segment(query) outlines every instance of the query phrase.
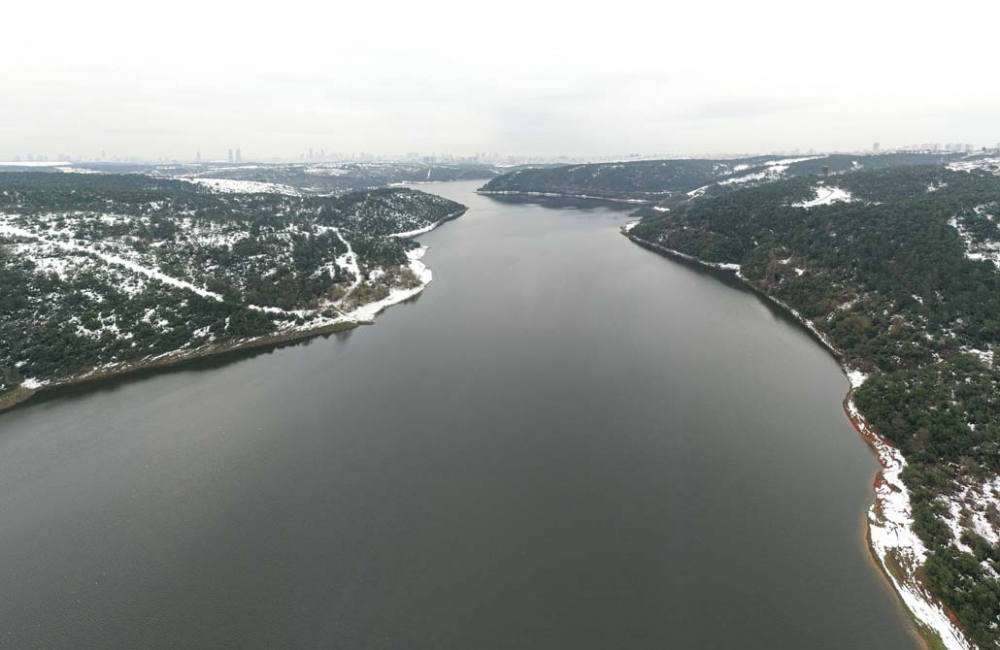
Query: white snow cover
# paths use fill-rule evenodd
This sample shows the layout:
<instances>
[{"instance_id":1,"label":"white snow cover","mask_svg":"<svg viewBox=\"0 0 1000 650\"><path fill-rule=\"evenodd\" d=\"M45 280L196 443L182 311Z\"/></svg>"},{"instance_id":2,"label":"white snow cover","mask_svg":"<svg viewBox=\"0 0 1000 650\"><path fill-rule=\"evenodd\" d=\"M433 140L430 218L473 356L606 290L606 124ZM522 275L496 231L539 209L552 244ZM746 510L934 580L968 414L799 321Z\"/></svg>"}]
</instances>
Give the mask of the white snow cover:
<instances>
[{"instance_id":1,"label":"white snow cover","mask_svg":"<svg viewBox=\"0 0 1000 650\"><path fill-rule=\"evenodd\" d=\"M996 174L1000 173L1000 158L982 158L982 159L954 162L947 165L947 169L954 171L960 171L971 172L975 170L983 170L990 171Z\"/></svg>"},{"instance_id":2,"label":"white snow cover","mask_svg":"<svg viewBox=\"0 0 1000 650\"><path fill-rule=\"evenodd\" d=\"M24 229L0 223L0 235L10 235L34 239L51 246L73 251L86 253L98 257L109 264L121 266L147 277L158 280L169 285L190 290L203 297L220 301L224 300L220 294L214 293L185 281L169 276L157 270L148 268L116 255L105 253L94 247L83 246L75 243L47 239Z\"/></svg>"},{"instance_id":3,"label":"white snow cover","mask_svg":"<svg viewBox=\"0 0 1000 650\"><path fill-rule=\"evenodd\" d=\"M97 170L80 167L72 166L65 166L63 167L59 167L55 168L60 172L65 173L90 174L102 174L103 172Z\"/></svg>"},{"instance_id":4,"label":"white snow cover","mask_svg":"<svg viewBox=\"0 0 1000 650\"><path fill-rule=\"evenodd\" d=\"M868 379L868 375L856 369L847 369L845 372L852 388L858 388Z\"/></svg>"},{"instance_id":5,"label":"white snow cover","mask_svg":"<svg viewBox=\"0 0 1000 650\"><path fill-rule=\"evenodd\" d=\"M637 220L626 223L622 228L625 232L629 232L639 224L642 220Z\"/></svg>"},{"instance_id":6,"label":"white snow cover","mask_svg":"<svg viewBox=\"0 0 1000 650\"><path fill-rule=\"evenodd\" d=\"M350 293L361 283L361 273L356 254L347 239L345 239L338 229L334 229L341 241L347 248L346 252L335 260L336 264L341 268L351 273L355 279L352 284L347 290L345 295Z\"/></svg>"},{"instance_id":7,"label":"white snow cover","mask_svg":"<svg viewBox=\"0 0 1000 650\"><path fill-rule=\"evenodd\" d=\"M233 194L242 193L274 193L292 196L297 196L303 194L299 189L286 185L271 183L225 179L185 177L181 179L191 183L206 186L217 192Z\"/></svg>"},{"instance_id":8,"label":"white snow cover","mask_svg":"<svg viewBox=\"0 0 1000 650\"><path fill-rule=\"evenodd\" d=\"M953 533L954 545L965 552L973 552L960 539L965 529L963 518L968 522L969 528L992 544L1000 543L1000 531L985 517L988 505L1000 506L1000 476L980 484L963 484L955 495L943 499L947 504L952 519L947 522Z\"/></svg>"},{"instance_id":9,"label":"white snow cover","mask_svg":"<svg viewBox=\"0 0 1000 650\"><path fill-rule=\"evenodd\" d=\"M446 221L456 218L464 212L464 210L452 213L426 227L409 231L389 235L390 237L397 238L409 238L424 234L433 230Z\"/></svg>"},{"instance_id":10,"label":"white snow cover","mask_svg":"<svg viewBox=\"0 0 1000 650\"><path fill-rule=\"evenodd\" d=\"M991 348L984 350L963 346L961 349L964 353L973 355L979 358L982 363L989 367L992 367L995 359L995 351Z\"/></svg>"},{"instance_id":11,"label":"white snow cover","mask_svg":"<svg viewBox=\"0 0 1000 650\"><path fill-rule=\"evenodd\" d=\"M720 185L729 185L747 183L753 181L775 179L780 176L784 169L782 168L771 168L771 169L739 177L728 178L719 182Z\"/></svg>"},{"instance_id":12,"label":"white snow cover","mask_svg":"<svg viewBox=\"0 0 1000 650\"><path fill-rule=\"evenodd\" d=\"M853 201L853 197L849 192L838 187L830 187L823 185L819 185L813 189L816 194L816 198L812 200L793 204L793 207L798 207L809 208L827 205L837 202L849 202Z\"/></svg>"},{"instance_id":13,"label":"white snow cover","mask_svg":"<svg viewBox=\"0 0 1000 650\"><path fill-rule=\"evenodd\" d=\"M371 321L379 313L388 307L406 300L420 293L433 279L433 273L420 261L428 249L424 246L407 252L407 257L409 261L409 267L421 282L418 286L408 289L393 289L387 297L381 300L363 305L345 315L350 318L360 321Z\"/></svg>"},{"instance_id":14,"label":"white snow cover","mask_svg":"<svg viewBox=\"0 0 1000 650\"><path fill-rule=\"evenodd\" d=\"M998 240L980 242L974 241L971 235L963 225L959 222L957 217L952 217L948 222L949 225L956 229L963 243L965 251L964 254L966 258L975 261L991 261L996 267L1000 268L1000 230L998 230ZM980 215L987 206L978 206L973 210Z\"/></svg>"},{"instance_id":15,"label":"white snow cover","mask_svg":"<svg viewBox=\"0 0 1000 650\"><path fill-rule=\"evenodd\" d=\"M726 185L741 184L756 181L774 180L782 177L787 170L789 166L795 163L823 158L826 156L809 156L805 157L781 159L767 162L762 165L766 168L762 171L738 177L731 177L719 182L720 185ZM744 164L734 167L734 172L743 171L750 167Z\"/></svg>"},{"instance_id":16,"label":"white snow cover","mask_svg":"<svg viewBox=\"0 0 1000 650\"><path fill-rule=\"evenodd\" d=\"M882 466L882 480L876 484L876 499L869 511L869 526L871 547L883 565L886 574L915 618L938 634L947 650L970 650L974 648L953 624L937 601L915 577L916 570L926 561L927 549L913 531L913 518L909 494L901 476L906 463L901 453L872 430L850 398L845 406L857 425L872 443ZM901 581L890 569L889 556L894 557L904 576Z\"/></svg>"},{"instance_id":17,"label":"white snow cover","mask_svg":"<svg viewBox=\"0 0 1000 650\"><path fill-rule=\"evenodd\" d=\"M810 156L794 158L790 158L767 162L765 165L774 167L775 166L779 166L786 168L792 164L802 162L824 158L827 156Z\"/></svg>"}]
</instances>

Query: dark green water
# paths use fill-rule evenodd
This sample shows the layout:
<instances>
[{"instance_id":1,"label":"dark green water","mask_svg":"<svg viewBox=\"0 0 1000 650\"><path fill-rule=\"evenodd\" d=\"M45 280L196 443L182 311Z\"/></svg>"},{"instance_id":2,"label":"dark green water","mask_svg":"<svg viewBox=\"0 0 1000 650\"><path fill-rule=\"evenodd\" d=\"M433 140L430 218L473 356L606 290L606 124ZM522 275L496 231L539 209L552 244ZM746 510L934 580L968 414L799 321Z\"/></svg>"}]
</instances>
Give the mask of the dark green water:
<instances>
[{"instance_id":1,"label":"dark green water","mask_svg":"<svg viewBox=\"0 0 1000 650\"><path fill-rule=\"evenodd\" d=\"M916 647L900 611L866 554L861 529L877 464L840 409L848 383L820 346L757 299L708 275L641 249L617 234L626 214L605 209L559 209L505 203L472 194L476 182L427 187L471 206L467 215L422 238L436 281L414 302L389 309L373 327L264 354L66 392L0 416L0 646L12 648L145 648L626 649L630 648L908 650Z\"/></svg>"}]
</instances>

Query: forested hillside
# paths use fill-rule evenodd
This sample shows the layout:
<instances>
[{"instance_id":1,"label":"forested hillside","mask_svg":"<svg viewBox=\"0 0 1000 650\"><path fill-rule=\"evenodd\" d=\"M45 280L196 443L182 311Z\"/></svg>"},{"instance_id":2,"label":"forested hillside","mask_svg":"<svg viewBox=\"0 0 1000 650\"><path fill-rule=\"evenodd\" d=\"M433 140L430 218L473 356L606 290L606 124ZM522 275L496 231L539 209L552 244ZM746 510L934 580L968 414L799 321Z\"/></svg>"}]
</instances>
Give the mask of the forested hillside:
<instances>
[{"instance_id":1,"label":"forested hillside","mask_svg":"<svg viewBox=\"0 0 1000 650\"><path fill-rule=\"evenodd\" d=\"M988 171L989 161L956 167L957 171L940 166L900 167L846 173L830 178L807 176L767 184L688 204L666 213L643 208L644 219L629 232L637 240L715 264L738 265L742 277L754 287L791 307L838 351L848 369L869 375L852 398L870 425L898 446L908 464L902 475L912 504L913 528L925 548L916 575L956 615L967 635L982 647L1000 647L1000 391L1000 373L993 359L1000 339L1000 178Z\"/></svg>"},{"instance_id":2,"label":"forested hillside","mask_svg":"<svg viewBox=\"0 0 1000 650\"><path fill-rule=\"evenodd\" d=\"M337 197L293 196L276 193L224 193L186 182L138 175L100 175L0 172L0 395L21 386L31 388L176 354L279 334L288 335L370 319L378 305L419 288L428 280L415 242L399 236L426 230L465 211L463 205L410 189L382 189Z\"/></svg>"},{"instance_id":3,"label":"forested hillside","mask_svg":"<svg viewBox=\"0 0 1000 650\"><path fill-rule=\"evenodd\" d=\"M786 158L775 156L720 160L698 159L683 159L590 164L519 170L494 178L480 190L488 194L518 194L583 197L658 204L662 208L667 208L694 198L724 194L739 188L797 176L822 173L838 174L859 169L868 169L949 162L957 157L915 153L911 154L857 155L821 155Z\"/></svg>"}]
</instances>

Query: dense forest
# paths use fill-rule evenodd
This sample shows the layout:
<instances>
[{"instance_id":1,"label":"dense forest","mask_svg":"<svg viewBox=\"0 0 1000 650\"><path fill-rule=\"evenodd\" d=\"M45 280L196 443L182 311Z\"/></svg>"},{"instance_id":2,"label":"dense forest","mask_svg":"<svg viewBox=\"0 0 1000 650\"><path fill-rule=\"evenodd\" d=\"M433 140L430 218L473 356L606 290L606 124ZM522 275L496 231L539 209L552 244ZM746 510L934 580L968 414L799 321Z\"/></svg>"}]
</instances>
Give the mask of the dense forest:
<instances>
[{"instance_id":1,"label":"dense forest","mask_svg":"<svg viewBox=\"0 0 1000 650\"><path fill-rule=\"evenodd\" d=\"M336 197L294 196L272 193L226 194L184 181L130 174L126 175L0 172L0 395L28 382L28 387L79 375L93 370L204 346L326 326L351 319L353 310L416 283L409 252L416 243L398 235L426 229L463 213L465 207L445 199L405 188L371 190Z\"/></svg>"},{"instance_id":2,"label":"dense forest","mask_svg":"<svg viewBox=\"0 0 1000 650\"><path fill-rule=\"evenodd\" d=\"M629 234L635 238L712 263L737 264L745 281L797 311L835 346L847 367L870 374L853 399L870 424L899 447L908 463L902 476L911 496L915 530L930 552L922 573L927 586L955 613L969 637L982 647L1000 647L1000 516L996 502L1000 464L1000 374L993 355L1000 342L1000 227L1000 177L983 170L956 171L940 166L887 166L869 171L846 172L830 178L805 175L685 204L665 214L646 207L639 212L645 218Z\"/></svg>"},{"instance_id":3,"label":"dense forest","mask_svg":"<svg viewBox=\"0 0 1000 650\"><path fill-rule=\"evenodd\" d=\"M493 179L482 188L482 193L513 194L536 194L573 197L583 196L611 200L656 203L663 209L702 196L718 196L748 185L758 185L780 179L821 173L838 174L859 169L876 169L901 166L935 164L953 160L957 156L915 153L876 155L811 155L788 158L772 156L732 159L680 159L588 164L516 170Z\"/></svg>"}]
</instances>

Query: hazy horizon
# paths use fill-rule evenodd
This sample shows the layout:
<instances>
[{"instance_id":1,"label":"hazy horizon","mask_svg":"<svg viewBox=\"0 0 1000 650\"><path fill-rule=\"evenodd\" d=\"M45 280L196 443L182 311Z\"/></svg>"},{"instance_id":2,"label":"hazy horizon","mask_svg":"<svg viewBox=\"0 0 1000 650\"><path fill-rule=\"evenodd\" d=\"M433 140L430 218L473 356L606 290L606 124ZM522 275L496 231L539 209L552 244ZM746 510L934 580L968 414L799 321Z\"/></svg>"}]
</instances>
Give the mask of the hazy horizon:
<instances>
[{"instance_id":1,"label":"hazy horizon","mask_svg":"<svg viewBox=\"0 0 1000 650\"><path fill-rule=\"evenodd\" d=\"M1000 139L1000 91L992 82L997 5L977 0L940 11L929 3L887 2L876 5L852 0L823 6L778 1L765 8L732 2L703 5L655 6L632 0L612 4L576 3L571 11L555 3L515 1L490 6L441 1L417 5L391 2L377 8L294 0L266 13L229 1L205 6L190 0L144 8L121 0L99 0L88 4L14 5L0 9L0 38L4 43L4 100L0 105L0 160L20 155L194 158L225 158L229 148L241 148L245 159L293 158L310 148L342 153L472 155L479 151L524 156L612 156L626 153L696 155L783 150L862 150L879 141L885 149L932 142L994 146Z\"/></svg>"}]
</instances>

